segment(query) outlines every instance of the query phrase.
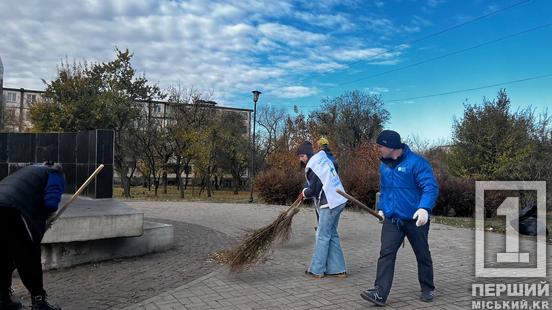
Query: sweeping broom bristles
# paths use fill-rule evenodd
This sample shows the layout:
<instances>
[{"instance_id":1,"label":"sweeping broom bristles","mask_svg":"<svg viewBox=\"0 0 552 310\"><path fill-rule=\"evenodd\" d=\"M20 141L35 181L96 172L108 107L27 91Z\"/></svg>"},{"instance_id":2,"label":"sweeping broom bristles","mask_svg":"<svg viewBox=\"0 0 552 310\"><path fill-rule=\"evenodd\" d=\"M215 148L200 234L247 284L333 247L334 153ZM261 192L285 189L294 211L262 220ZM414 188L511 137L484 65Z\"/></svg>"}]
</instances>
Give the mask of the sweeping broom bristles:
<instances>
[{"instance_id":1,"label":"sweeping broom bristles","mask_svg":"<svg viewBox=\"0 0 552 310\"><path fill-rule=\"evenodd\" d=\"M280 214L271 224L256 230L251 230L246 236L240 244L233 249L216 253L213 257L218 261L222 263L229 264L231 272L239 272L250 265L260 261L271 247L274 241L284 242L290 239L291 235L292 221L294 215L299 211L298 207L303 200L299 197L288 209Z\"/></svg>"}]
</instances>

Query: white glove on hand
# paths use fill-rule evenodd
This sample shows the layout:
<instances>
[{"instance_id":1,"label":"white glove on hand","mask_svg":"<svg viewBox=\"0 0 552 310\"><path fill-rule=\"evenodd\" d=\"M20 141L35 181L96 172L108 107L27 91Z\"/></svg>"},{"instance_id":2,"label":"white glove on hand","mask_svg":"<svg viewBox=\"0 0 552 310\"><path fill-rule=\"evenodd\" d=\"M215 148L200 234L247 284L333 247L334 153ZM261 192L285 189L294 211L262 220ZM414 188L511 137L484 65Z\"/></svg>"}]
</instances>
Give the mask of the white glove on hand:
<instances>
[{"instance_id":1,"label":"white glove on hand","mask_svg":"<svg viewBox=\"0 0 552 310\"><path fill-rule=\"evenodd\" d=\"M383 211L379 210L378 213L378 214L383 218L382 223L385 218Z\"/></svg>"},{"instance_id":2,"label":"white glove on hand","mask_svg":"<svg viewBox=\"0 0 552 310\"><path fill-rule=\"evenodd\" d=\"M417 228L418 227L425 225L427 223L429 215L428 214L427 210L420 208L414 213L413 218L413 219L417 219L416 224Z\"/></svg>"}]
</instances>

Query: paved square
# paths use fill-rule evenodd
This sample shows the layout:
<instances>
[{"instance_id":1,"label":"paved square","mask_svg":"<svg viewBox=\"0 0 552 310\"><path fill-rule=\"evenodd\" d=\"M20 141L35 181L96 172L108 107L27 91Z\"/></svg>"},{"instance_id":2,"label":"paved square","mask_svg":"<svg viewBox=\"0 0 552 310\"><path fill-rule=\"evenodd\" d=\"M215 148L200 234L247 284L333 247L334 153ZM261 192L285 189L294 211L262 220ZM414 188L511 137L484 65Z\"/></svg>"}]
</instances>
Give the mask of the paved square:
<instances>
[{"instance_id":1,"label":"paved square","mask_svg":"<svg viewBox=\"0 0 552 310\"><path fill-rule=\"evenodd\" d=\"M372 287L375 275L380 243L380 224L371 215L347 211L341 217L339 231L350 277L343 279L333 278L313 279L302 274L309 264L314 242L315 215L312 209L304 208L294 219L292 239L286 244L277 246L266 263L237 274L231 274L225 266L203 277L126 308L131 309L354 309L373 308L371 304L361 299L359 293L364 289ZM472 309L472 283L494 282L474 278L474 230L431 224L430 242L435 272L436 298L431 304L419 301L420 290L417 278L417 264L412 250L407 240L404 248L399 249L393 286L386 309ZM187 222L208 227L238 237L244 228L258 228L271 222L284 207L241 204L229 204L162 202L153 207L150 202L127 202L133 207L144 212L145 216ZM489 250L500 248L504 243L504 235L486 233ZM534 241L521 237L521 247L534 245ZM552 253L548 245L548 256ZM525 279L514 279L519 283ZM534 283L536 279L526 279ZM547 266L550 271L550 259ZM541 280L550 281L550 277Z\"/></svg>"}]
</instances>

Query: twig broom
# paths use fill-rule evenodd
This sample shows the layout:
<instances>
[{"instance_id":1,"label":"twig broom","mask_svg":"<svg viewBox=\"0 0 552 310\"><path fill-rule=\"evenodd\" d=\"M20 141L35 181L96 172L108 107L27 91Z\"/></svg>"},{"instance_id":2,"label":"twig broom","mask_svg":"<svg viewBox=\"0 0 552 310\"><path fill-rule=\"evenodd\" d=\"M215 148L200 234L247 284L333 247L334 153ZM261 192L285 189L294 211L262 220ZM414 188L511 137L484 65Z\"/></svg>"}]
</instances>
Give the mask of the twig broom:
<instances>
[{"instance_id":1,"label":"twig broom","mask_svg":"<svg viewBox=\"0 0 552 310\"><path fill-rule=\"evenodd\" d=\"M216 260L222 263L229 264L231 272L239 272L251 265L260 261L265 255L275 241L284 242L289 240L291 236L292 226L292 220L294 216L299 210L298 208L302 201L299 197L287 210L282 212L272 223L264 227L251 231L244 237L242 242L233 249L216 253L213 255Z\"/></svg>"}]
</instances>

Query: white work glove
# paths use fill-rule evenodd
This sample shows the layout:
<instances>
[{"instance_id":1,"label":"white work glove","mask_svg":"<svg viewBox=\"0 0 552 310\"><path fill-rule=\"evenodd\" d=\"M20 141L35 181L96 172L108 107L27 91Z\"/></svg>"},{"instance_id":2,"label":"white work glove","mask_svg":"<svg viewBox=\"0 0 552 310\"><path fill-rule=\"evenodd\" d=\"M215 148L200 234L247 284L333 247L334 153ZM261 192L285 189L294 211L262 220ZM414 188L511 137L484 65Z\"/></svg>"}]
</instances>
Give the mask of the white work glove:
<instances>
[{"instance_id":1,"label":"white work glove","mask_svg":"<svg viewBox=\"0 0 552 310\"><path fill-rule=\"evenodd\" d=\"M378 209L378 214L383 218L382 222L385 218L383 211L379 210Z\"/></svg>"},{"instance_id":2,"label":"white work glove","mask_svg":"<svg viewBox=\"0 0 552 310\"><path fill-rule=\"evenodd\" d=\"M420 208L414 213L413 218L413 219L417 219L416 224L417 228L418 227L425 225L427 223L429 215L428 214L427 210Z\"/></svg>"}]
</instances>

